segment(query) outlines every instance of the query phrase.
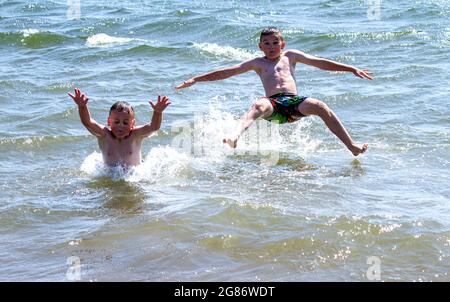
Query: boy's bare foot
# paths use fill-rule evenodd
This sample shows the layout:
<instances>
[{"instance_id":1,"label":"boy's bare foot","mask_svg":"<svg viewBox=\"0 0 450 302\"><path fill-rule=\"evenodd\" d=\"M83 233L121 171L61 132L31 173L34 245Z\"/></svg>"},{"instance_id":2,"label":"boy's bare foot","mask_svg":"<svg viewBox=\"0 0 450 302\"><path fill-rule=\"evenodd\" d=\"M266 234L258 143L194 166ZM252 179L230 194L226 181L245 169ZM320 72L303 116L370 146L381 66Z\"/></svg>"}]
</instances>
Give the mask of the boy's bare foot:
<instances>
[{"instance_id":1,"label":"boy's bare foot","mask_svg":"<svg viewBox=\"0 0 450 302\"><path fill-rule=\"evenodd\" d=\"M368 144L366 143L364 144L356 144L352 145L349 149L353 154L354 156L358 156L360 154L364 153L368 148Z\"/></svg>"},{"instance_id":2,"label":"boy's bare foot","mask_svg":"<svg viewBox=\"0 0 450 302\"><path fill-rule=\"evenodd\" d=\"M237 147L237 140L239 139L235 138L224 138L223 141L223 143L225 143L229 145L230 147L235 148Z\"/></svg>"}]
</instances>

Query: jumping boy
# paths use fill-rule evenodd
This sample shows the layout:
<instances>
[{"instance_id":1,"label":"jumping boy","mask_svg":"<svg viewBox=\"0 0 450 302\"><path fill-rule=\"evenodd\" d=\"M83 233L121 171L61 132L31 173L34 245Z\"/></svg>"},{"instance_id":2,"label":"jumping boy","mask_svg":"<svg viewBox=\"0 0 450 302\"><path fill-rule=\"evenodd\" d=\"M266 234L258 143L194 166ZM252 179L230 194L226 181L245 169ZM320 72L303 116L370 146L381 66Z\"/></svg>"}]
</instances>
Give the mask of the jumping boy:
<instances>
[{"instance_id":1,"label":"jumping boy","mask_svg":"<svg viewBox=\"0 0 450 302\"><path fill-rule=\"evenodd\" d=\"M79 115L82 123L91 133L97 137L99 146L102 153L104 163L109 166L121 165L126 166L138 166L141 162L141 146L142 140L158 130L160 127L162 119L162 113L170 103L169 99L165 96L158 96L158 100L155 105L152 101L148 101L154 110L151 123L135 127L135 116L133 107L127 102L120 101L113 104L110 109L107 124L110 128L100 124L91 118L87 105L88 99L79 89L75 89L75 95L68 94L78 106Z\"/></svg>"},{"instance_id":2,"label":"jumping boy","mask_svg":"<svg viewBox=\"0 0 450 302\"><path fill-rule=\"evenodd\" d=\"M336 135L355 156L365 152L369 144L358 144L354 142L334 112L323 102L314 98L298 96L294 74L296 63L301 63L317 67L324 70L352 72L356 76L372 80L372 74L367 70L362 70L352 66L313 56L297 50L284 50L286 44L279 29L271 27L261 31L259 47L265 56L252 59L231 67L221 69L191 78L176 87L176 89L186 88L198 82L221 80L253 70L259 75L263 84L266 96L259 98L242 117L235 131L231 136L224 138L223 142L235 148L238 140L242 133L258 118L263 118L267 120L280 123L293 122L309 115L315 115L320 117L331 131Z\"/></svg>"}]
</instances>

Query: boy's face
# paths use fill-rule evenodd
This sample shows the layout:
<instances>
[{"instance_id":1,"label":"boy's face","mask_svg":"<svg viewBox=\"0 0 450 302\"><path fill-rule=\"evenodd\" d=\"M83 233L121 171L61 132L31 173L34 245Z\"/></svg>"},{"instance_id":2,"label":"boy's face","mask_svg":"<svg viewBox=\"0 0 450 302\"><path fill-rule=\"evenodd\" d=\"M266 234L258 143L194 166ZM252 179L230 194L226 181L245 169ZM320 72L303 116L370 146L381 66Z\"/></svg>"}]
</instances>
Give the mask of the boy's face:
<instances>
[{"instance_id":1,"label":"boy's face","mask_svg":"<svg viewBox=\"0 0 450 302\"><path fill-rule=\"evenodd\" d=\"M267 35L262 37L260 42L259 45L260 50L262 50L267 58L273 60L273 59L277 59L280 55L285 46L285 42L279 35L273 34L271 35Z\"/></svg>"},{"instance_id":2,"label":"boy's face","mask_svg":"<svg viewBox=\"0 0 450 302\"><path fill-rule=\"evenodd\" d=\"M109 125L114 136L118 139L122 139L128 136L134 127L135 121L134 114L122 111L120 112L113 110L108 118L108 127Z\"/></svg>"}]
</instances>

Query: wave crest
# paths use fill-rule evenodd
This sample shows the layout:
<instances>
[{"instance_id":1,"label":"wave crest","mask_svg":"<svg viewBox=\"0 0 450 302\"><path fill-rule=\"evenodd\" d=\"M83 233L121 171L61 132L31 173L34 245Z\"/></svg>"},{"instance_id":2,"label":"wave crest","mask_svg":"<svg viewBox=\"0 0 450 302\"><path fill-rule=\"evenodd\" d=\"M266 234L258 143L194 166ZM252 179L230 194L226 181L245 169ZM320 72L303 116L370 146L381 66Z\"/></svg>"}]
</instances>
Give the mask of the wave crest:
<instances>
[{"instance_id":1,"label":"wave crest","mask_svg":"<svg viewBox=\"0 0 450 302\"><path fill-rule=\"evenodd\" d=\"M109 47L119 45L127 44L131 42L139 40L139 39L128 38L118 37L109 36L109 35L103 33L99 33L94 35L87 38L86 42L86 46L91 47Z\"/></svg>"},{"instance_id":2,"label":"wave crest","mask_svg":"<svg viewBox=\"0 0 450 302\"><path fill-rule=\"evenodd\" d=\"M231 46L226 46L220 45L213 43L193 43L192 46L203 54L207 56L212 56L216 57L232 59L237 60L248 60L254 58L256 54L244 49L239 48L235 48Z\"/></svg>"}]
</instances>

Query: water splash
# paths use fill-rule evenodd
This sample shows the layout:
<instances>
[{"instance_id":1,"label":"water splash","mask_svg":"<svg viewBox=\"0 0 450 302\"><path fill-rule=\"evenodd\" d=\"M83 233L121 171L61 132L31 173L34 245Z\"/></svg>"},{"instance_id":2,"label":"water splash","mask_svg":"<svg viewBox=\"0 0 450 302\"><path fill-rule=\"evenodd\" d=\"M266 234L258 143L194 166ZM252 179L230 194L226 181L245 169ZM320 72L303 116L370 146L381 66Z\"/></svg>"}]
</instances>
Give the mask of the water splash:
<instances>
[{"instance_id":1,"label":"water splash","mask_svg":"<svg viewBox=\"0 0 450 302\"><path fill-rule=\"evenodd\" d=\"M159 146L151 149L145 157L141 165L134 167L126 167L119 165L111 167L104 164L102 156L100 152L94 152L87 157L81 165L80 170L93 177L109 177L114 180L124 180L128 182L139 182L144 181L153 183L162 180L167 180L179 178L184 178L188 168L189 160L187 156L168 146L163 147Z\"/></svg>"},{"instance_id":2,"label":"water splash","mask_svg":"<svg viewBox=\"0 0 450 302\"><path fill-rule=\"evenodd\" d=\"M103 164L102 154L94 152L86 158L80 168L84 172L94 177L108 176L115 180L123 180L131 182L145 181L149 182L168 181L186 179L199 173L210 172L216 172L229 160L233 161L243 158L260 160L262 164L271 164L268 158L274 160L273 164L277 164L279 152L294 148L297 156L306 157L319 146L320 141L309 137L308 130L312 122L304 121L299 123L293 134L280 131L279 125L262 120L256 121L241 137L235 150L222 142L223 139L233 132L239 121L236 117L229 113L221 110L220 105L211 104L208 113L203 115L194 115L194 122L180 127L173 127L171 131L172 140L166 145L152 148L145 156L142 164L136 167L126 168L120 166L108 167Z\"/></svg>"},{"instance_id":3,"label":"water splash","mask_svg":"<svg viewBox=\"0 0 450 302\"><path fill-rule=\"evenodd\" d=\"M143 180L154 182L162 180L170 180L176 178L187 178L190 169L189 165L191 160L188 155L181 153L169 146L157 146L159 147L152 148L145 157L143 163L135 168L133 172L127 176L126 180L132 182L137 182Z\"/></svg>"},{"instance_id":4,"label":"water splash","mask_svg":"<svg viewBox=\"0 0 450 302\"><path fill-rule=\"evenodd\" d=\"M198 114L194 115L194 123L176 129L177 133L172 143L173 148L180 148L197 160L197 163L202 162L206 164L219 164L224 162L226 158L246 156L260 158L265 162L268 156L277 161L279 151L286 147L286 141L281 135L279 129L279 125L262 120L255 121L251 126L240 138L236 149L231 148L226 144L223 143L223 139L229 137L235 130L239 123L239 119L231 114L222 110L219 104L211 103L207 114Z\"/></svg>"},{"instance_id":5,"label":"water splash","mask_svg":"<svg viewBox=\"0 0 450 302\"><path fill-rule=\"evenodd\" d=\"M310 135L310 133L314 128L310 119L304 118L297 122L293 132L288 139L290 143L294 146L295 151L297 155L304 159L306 159L317 150L320 145L322 141Z\"/></svg>"}]
</instances>

